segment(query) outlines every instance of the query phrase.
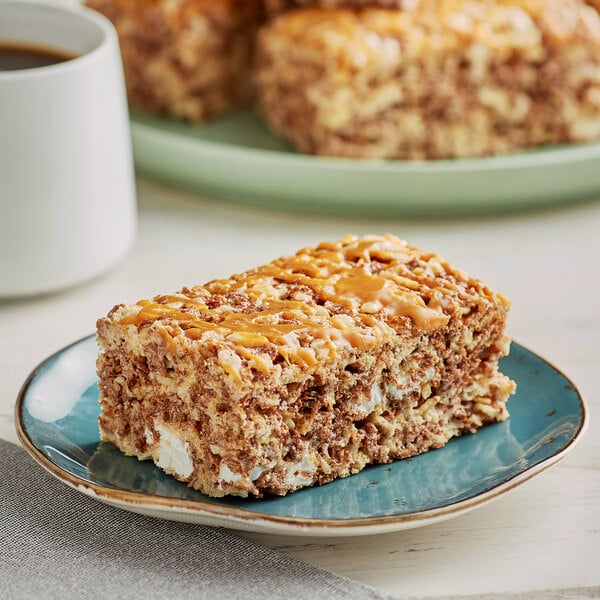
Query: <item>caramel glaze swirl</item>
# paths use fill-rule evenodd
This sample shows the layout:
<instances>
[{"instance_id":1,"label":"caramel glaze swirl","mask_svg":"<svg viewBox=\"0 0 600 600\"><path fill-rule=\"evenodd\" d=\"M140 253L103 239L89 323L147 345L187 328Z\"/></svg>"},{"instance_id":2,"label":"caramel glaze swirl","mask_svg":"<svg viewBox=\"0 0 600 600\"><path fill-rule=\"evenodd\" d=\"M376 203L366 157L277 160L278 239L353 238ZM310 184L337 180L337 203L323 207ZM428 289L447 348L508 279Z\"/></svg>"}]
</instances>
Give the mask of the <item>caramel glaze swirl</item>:
<instances>
[{"instance_id":1,"label":"caramel glaze swirl","mask_svg":"<svg viewBox=\"0 0 600 600\"><path fill-rule=\"evenodd\" d=\"M139 311L121 318L121 324L143 327L158 321L174 321L191 341L217 336L230 342L237 352L251 359L263 371L268 367L256 357L256 349L272 345L286 361L304 365L314 364L316 357L310 346L312 341L321 340L334 351L336 344L344 343L358 349L379 343L391 332L391 323L408 318L422 332L431 332L444 327L450 318L442 309L450 303L449 297L467 293L465 278L433 254L426 254L389 235L360 237L346 236L336 242L325 242L228 279L216 280L176 293L138 302ZM468 280L469 285L480 285L476 280Z\"/></svg>"}]
</instances>

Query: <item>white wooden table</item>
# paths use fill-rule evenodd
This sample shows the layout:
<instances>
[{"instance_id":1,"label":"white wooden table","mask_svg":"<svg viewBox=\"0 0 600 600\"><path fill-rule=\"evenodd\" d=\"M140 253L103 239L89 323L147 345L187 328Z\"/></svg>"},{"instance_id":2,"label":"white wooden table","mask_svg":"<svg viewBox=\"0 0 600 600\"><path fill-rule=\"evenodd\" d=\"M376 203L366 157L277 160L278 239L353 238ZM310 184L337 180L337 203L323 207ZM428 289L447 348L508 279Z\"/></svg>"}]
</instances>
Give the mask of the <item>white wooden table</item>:
<instances>
[{"instance_id":1,"label":"white wooden table","mask_svg":"<svg viewBox=\"0 0 600 600\"><path fill-rule=\"evenodd\" d=\"M600 598L600 421L592 417L600 407L600 202L505 216L434 220L372 220L277 213L191 196L144 181L139 182L140 225L137 243L129 255L113 271L94 281L63 293L16 301L0 301L0 437L16 442L12 408L21 383L37 363L58 349L94 331L95 320L117 303L131 301L231 274L291 252L303 246L350 233L394 233L413 244L438 253L514 300L509 332L518 341L545 357L569 376L580 389L592 413L591 427L581 445L564 461L491 504L444 523L398 533L358 538L300 538L242 534L296 557L404 598L461 597L495 598L494 594L512 598Z\"/></svg>"}]
</instances>

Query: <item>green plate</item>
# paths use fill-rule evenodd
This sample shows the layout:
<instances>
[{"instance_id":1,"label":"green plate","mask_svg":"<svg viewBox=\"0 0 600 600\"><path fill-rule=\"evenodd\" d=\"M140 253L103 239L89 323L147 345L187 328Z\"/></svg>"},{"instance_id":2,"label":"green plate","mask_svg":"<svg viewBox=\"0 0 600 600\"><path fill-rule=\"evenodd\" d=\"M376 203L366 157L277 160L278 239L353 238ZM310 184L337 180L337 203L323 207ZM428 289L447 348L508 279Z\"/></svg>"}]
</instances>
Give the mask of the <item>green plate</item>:
<instances>
[{"instance_id":1,"label":"green plate","mask_svg":"<svg viewBox=\"0 0 600 600\"><path fill-rule=\"evenodd\" d=\"M253 111L243 111L201 126L138 114L132 114L132 133L136 167L141 175L190 191L222 199L283 210L376 216L439 215L497 212L575 202L600 196L600 144L547 147L499 157L471 159L424 161L398 161L337 159L302 155L271 134Z\"/></svg>"},{"instance_id":2,"label":"green plate","mask_svg":"<svg viewBox=\"0 0 600 600\"><path fill-rule=\"evenodd\" d=\"M456 516L489 502L557 462L575 447L586 427L586 410L583 401L570 381L555 368L525 348L513 343L510 356L502 360L501 369L518 383L517 393L509 401L511 416L507 421L485 427L476 434L454 439L441 449L428 452L412 459L367 468L356 475L318 487L303 489L287 496L261 499L211 498L191 489L161 471L151 463L124 456L114 446L100 442L97 421L99 411L95 369L96 346L94 337L88 337L54 354L34 370L24 385L17 402L15 415L17 431L25 448L45 468L65 483L91 497L127 510L162 518L262 532L320 536L358 535L387 532L430 524Z\"/></svg>"}]
</instances>

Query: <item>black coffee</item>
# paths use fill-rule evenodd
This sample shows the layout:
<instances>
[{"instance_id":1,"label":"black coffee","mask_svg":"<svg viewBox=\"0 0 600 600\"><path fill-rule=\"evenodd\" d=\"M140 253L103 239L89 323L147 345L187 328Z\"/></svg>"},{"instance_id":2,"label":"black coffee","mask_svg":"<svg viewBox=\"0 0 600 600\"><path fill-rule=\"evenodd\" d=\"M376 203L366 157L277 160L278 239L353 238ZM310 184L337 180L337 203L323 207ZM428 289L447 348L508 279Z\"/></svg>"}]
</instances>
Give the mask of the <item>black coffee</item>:
<instances>
[{"instance_id":1,"label":"black coffee","mask_svg":"<svg viewBox=\"0 0 600 600\"><path fill-rule=\"evenodd\" d=\"M8 71L35 68L51 65L67 61L75 58L75 55L63 50L30 45L18 45L14 43L0 42L0 71Z\"/></svg>"}]
</instances>

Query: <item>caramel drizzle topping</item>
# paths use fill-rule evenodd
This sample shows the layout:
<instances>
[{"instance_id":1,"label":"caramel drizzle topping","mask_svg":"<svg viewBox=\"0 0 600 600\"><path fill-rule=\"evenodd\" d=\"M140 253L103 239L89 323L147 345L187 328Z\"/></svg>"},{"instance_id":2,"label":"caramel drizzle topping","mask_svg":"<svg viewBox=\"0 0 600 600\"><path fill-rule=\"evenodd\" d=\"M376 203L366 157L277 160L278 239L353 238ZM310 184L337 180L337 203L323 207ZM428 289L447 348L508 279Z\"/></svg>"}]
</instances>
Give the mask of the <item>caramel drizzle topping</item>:
<instances>
[{"instance_id":1,"label":"caramel drizzle topping","mask_svg":"<svg viewBox=\"0 0 600 600\"><path fill-rule=\"evenodd\" d=\"M397 317L409 317L418 328L426 332L443 327L449 318L437 308L430 308L417 293L407 288L398 289L397 277L398 263L405 261L408 253L404 243L392 236L359 240L350 235L334 243L324 243L314 248L303 249L293 256L278 259L269 264L225 280L215 280L182 293L163 296L137 302L141 309L136 315L123 318L120 323L138 326L166 318L174 320L185 332L186 337L193 340L201 339L206 332L214 332L230 342L248 358L257 357L252 350L272 343L286 361L306 365L314 364L315 358L311 348L301 345L299 338L303 334L324 341L333 357L336 345L341 342L357 348L376 343L390 330L383 317L374 315L383 311ZM247 298L251 306L241 311L209 308L204 300L214 294L236 294ZM278 298L278 292L282 293L281 282L296 290L310 290L315 303ZM370 272L373 261L385 267L377 274ZM326 303L340 308L332 312L321 305ZM254 361L261 370L265 369L264 361Z\"/></svg>"}]
</instances>

